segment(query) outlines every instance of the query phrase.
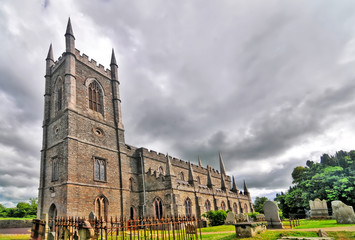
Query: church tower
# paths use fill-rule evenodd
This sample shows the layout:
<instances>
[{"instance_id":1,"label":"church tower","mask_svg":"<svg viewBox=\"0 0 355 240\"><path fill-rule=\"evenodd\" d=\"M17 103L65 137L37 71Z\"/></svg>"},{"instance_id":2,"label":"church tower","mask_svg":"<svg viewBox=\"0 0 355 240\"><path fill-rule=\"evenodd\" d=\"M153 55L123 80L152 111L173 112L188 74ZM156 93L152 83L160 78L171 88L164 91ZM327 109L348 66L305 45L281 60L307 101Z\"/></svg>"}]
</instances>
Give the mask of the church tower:
<instances>
[{"instance_id":1,"label":"church tower","mask_svg":"<svg viewBox=\"0 0 355 240\"><path fill-rule=\"evenodd\" d=\"M69 18L65 35L66 50L58 60L54 62L52 44L50 46L46 61L43 132L43 140L41 154L41 169L39 191L38 218L44 213L48 213L50 217L57 216L88 216L88 213L93 212L98 216L106 217L109 210L112 215L121 215L123 207L122 178L122 151L119 150L125 146L124 127L122 122L121 105L119 90L118 69L114 51L112 50L110 69L105 69L101 64L97 65L96 61L75 49L75 38L70 19Z\"/></svg>"}]
</instances>

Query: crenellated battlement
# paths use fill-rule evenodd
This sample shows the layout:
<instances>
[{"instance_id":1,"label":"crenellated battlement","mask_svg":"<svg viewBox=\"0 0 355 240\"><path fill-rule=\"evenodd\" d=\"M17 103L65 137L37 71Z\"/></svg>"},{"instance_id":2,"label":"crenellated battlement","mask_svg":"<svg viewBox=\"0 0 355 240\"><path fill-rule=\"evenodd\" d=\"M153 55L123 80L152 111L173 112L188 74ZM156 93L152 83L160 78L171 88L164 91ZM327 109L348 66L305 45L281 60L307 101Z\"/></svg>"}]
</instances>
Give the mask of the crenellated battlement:
<instances>
[{"instance_id":1,"label":"crenellated battlement","mask_svg":"<svg viewBox=\"0 0 355 240\"><path fill-rule=\"evenodd\" d=\"M75 53L76 59L84 64L108 78L111 78L111 70L109 69L105 69L105 67L103 65L99 64L97 64L96 60L92 59L89 60L89 56L84 53L81 54L79 50L77 49L75 49Z\"/></svg>"},{"instance_id":2,"label":"crenellated battlement","mask_svg":"<svg viewBox=\"0 0 355 240\"><path fill-rule=\"evenodd\" d=\"M164 164L166 163L166 160L167 154L162 153L152 150L150 150L146 148L141 148L143 153L144 158L147 158L158 161ZM185 169L189 169L189 162L169 155L170 161L173 166ZM206 175L208 170L207 167L203 167L198 165L194 163L191 163L192 169L194 172ZM221 178L221 175L219 171L213 168L211 168L211 177L216 178ZM231 177L227 175L225 179L227 182L231 182Z\"/></svg>"}]
</instances>

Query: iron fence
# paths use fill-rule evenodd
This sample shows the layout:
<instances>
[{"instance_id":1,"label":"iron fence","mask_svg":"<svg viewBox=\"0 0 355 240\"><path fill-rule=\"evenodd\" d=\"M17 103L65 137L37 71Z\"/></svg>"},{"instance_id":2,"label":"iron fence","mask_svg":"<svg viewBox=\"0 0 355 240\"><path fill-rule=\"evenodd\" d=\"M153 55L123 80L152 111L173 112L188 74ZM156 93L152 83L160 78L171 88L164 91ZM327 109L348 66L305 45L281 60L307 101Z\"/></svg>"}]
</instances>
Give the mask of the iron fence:
<instances>
[{"instance_id":1,"label":"iron fence","mask_svg":"<svg viewBox=\"0 0 355 240\"><path fill-rule=\"evenodd\" d=\"M85 218L63 217L49 220L48 225L50 238L57 240L64 239L70 240L78 239L113 240L122 240L131 239L135 240L144 239L169 240L189 240L202 239L201 234L201 220L197 219L194 217L180 217L152 218L147 218L131 219L112 217L108 219L98 218L87 220ZM35 240L40 238L31 238Z\"/></svg>"}]
</instances>

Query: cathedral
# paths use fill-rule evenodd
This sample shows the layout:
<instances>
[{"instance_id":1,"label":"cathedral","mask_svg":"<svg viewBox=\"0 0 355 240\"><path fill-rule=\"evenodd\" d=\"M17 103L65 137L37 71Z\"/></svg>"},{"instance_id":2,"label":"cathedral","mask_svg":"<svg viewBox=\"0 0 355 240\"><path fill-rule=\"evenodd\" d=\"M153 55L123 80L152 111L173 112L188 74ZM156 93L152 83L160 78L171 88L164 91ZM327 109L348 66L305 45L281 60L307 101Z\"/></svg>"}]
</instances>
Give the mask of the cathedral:
<instances>
[{"instance_id":1,"label":"cathedral","mask_svg":"<svg viewBox=\"0 0 355 240\"><path fill-rule=\"evenodd\" d=\"M161 217L175 215L198 216L210 210L230 210L236 213L246 213L254 211L249 191L245 183L243 191L238 190L235 179L227 175L221 154L219 154L220 170L215 170L209 166L205 167L198 158L198 165L141 147L135 147L125 143L125 132L122 116L117 63L113 49L111 58L110 69L106 69L75 48L75 38L69 18L65 35L66 50L55 62L51 44L46 60L43 131L38 206L38 217L45 213L51 218L58 216L71 216L86 217L94 213L97 217L120 216L133 218L142 217Z\"/></svg>"}]
</instances>

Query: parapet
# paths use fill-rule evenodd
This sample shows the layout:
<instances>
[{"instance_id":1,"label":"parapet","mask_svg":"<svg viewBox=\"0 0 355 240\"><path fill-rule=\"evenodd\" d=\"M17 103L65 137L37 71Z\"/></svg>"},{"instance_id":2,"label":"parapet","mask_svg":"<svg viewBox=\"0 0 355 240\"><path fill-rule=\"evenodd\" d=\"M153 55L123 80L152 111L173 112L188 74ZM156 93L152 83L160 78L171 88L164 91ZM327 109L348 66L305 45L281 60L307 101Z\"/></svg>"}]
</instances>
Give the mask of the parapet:
<instances>
[{"instance_id":1,"label":"parapet","mask_svg":"<svg viewBox=\"0 0 355 240\"><path fill-rule=\"evenodd\" d=\"M76 59L94 70L98 72L106 77L110 79L111 77L111 72L109 69L105 69L105 68L103 65L99 64L97 66L97 62L93 59L88 60L90 59L89 58L86 54L82 53L82 55L78 49L75 49L75 53Z\"/></svg>"}]
</instances>

